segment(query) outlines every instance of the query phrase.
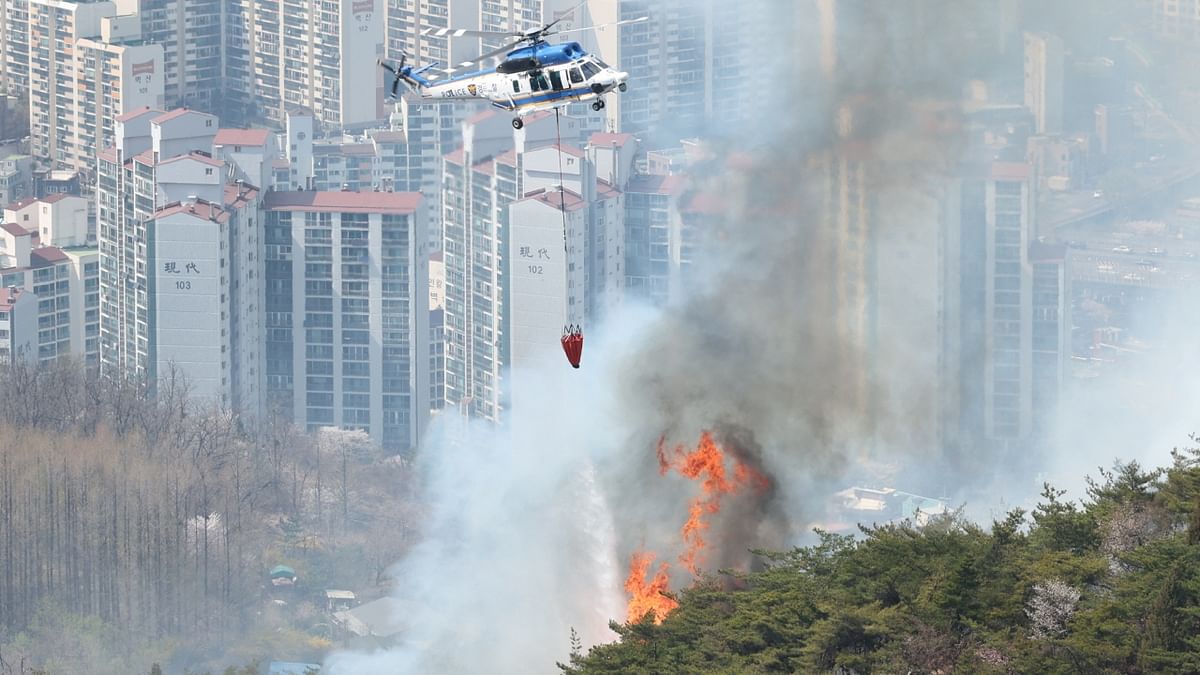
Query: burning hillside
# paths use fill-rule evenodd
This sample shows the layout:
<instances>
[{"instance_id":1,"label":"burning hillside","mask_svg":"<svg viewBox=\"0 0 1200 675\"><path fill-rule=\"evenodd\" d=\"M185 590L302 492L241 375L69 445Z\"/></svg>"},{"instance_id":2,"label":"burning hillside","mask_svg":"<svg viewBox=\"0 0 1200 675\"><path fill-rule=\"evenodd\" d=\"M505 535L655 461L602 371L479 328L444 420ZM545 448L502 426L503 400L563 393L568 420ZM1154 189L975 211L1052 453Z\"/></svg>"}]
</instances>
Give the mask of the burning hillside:
<instances>
[{"instance_id":1,"label":"burning hillside","mask_svg":"<svg viewBox=\"0 0 1200 675\"><path fill-rule=\"evenodd\" d=\"M714 561L727 565L748 564L746 536L752 536L773 493L772 482L748 446L735 441L732 434L725 434L720 443L711 431L705 430L695 447L689 450L681 443L669 448L665 435L659 439L656 450L660 476L667 476L672 470L699 485L699 493L689 504L687 518L680 530L682 552L678 555L678 563L694 578L700 577L704 563ZM624 590L630 595L627 617L629 621L639 621L649 612L654 612L654 622L659 623L679 604L665 593L669 590L670 563L663 561L651 578L646 578L657 555L651 552L640 551L633 554ZM722 510L727 499L732 500L731 508Z\"/></svg>"}]
</instances>

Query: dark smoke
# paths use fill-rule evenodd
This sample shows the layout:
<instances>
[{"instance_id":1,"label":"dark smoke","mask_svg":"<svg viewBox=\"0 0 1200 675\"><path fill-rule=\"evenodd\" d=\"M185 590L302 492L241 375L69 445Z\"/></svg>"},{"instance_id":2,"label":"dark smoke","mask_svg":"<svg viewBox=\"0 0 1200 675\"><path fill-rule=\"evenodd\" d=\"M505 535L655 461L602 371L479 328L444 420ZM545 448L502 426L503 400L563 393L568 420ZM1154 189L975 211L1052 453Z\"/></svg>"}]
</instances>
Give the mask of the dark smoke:
<instances>
[{"instance_id":1,"label":"dark smoke","mask_svg":"<svg viewBox=\"0 0 1200 675\"><path fill-rule=\"evenodd\" d=\"M639 484L668 512L677 508L679 493L646 483L654 441L665 430L674 438L692 437L716 424L742 448L753 448L780 491L765 514L751 509L731 516L725 531L731 556L752 546L779 547L800 536L847 472L870 462L937 461L939 397L938 343L905 342L909 325L938 317L905 314L904 278L880 278L888 240L900 248L937 225L938 207L960 162L963 142L958 105L967 81L986 68L987 45L981 44L992 3L946 0L778 3L779 16L796 16L797 37L779 65L780 81L792 83L789 100L762 123L715 151L715 159L692 174L698 189L719 194L726 201L724 215L705 223L704 255L693 264L689 297L663 314L642 351L625 363L624 418L631 429L630 446L647 458L617 472L620 485ZM836 6L835 63L821 67L821 25L814 5ZM640 547L650 528L627 531L626 548ZM917 250L914 269L938 260L935 250ZM861 234L866 248L858 259L844 238ZM636 511L618 503L617 522L635 522ZM912 297L936 291L913 286ZM749 151L750 161L731 161ZM895 303L879 306L883 294Z\"/></svg>"}]
</instances>

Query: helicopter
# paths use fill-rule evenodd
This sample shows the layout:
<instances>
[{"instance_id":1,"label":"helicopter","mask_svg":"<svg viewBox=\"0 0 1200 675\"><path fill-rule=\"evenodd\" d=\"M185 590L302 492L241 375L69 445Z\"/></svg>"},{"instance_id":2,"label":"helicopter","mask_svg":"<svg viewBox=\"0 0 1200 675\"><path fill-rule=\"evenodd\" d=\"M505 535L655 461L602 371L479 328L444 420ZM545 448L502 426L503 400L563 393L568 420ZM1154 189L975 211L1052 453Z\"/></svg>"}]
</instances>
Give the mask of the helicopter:
<instances>
[{"instance_id":1,"label":"helicopter","mask_svg":"<svg viewBox=\"0 0 1200 675\"><path fill-rule=\"evenodd\" d=\"M588 27L557 31L553 29L565 16L532 31L481 31L446 28L426 28L422 35L460 37L517 38L510 43L436 75L424 76L436 63L416 68L407 64L407 54L402 54L398 64L393 65L381 59L377 63L392 76L388 100L399 98L399 86L402 81L419 93L423 99L442 100L489 100L494 107L514 113L512 125L516 130L523 127L522 117L537 111L557 108L575 101L591 101L592 110L599 111L605 107L604 95L616 90L623 92L627 89L628 73L613 68L594 55L586 52L578 42L550 44L544 40L548 36L648 21L647 16ZM482 63L506 52L504 58L493 67L481 68L459 74L461 70L478 67Z\"/></svg>"}]
</instances>

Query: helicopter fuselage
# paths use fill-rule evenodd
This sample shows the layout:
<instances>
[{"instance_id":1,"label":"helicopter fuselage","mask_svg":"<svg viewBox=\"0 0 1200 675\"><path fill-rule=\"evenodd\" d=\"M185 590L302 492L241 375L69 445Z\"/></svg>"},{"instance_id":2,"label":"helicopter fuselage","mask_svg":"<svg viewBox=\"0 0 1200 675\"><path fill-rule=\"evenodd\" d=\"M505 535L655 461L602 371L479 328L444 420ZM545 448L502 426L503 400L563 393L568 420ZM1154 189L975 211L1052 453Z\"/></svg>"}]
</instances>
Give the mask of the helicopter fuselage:
<instances>
[{"instance_id":1,"label":"helicopter fuselage","mask_svg":"<svg viewBox=\"0 0 1200 675\"><path fill-rule=\"evenodd\" d=\"M628 79L628 74L612 68L596 57L587 53L575 42L554 45L540 44L512 51L497 67L465 73L440 81L435 76L425 79L408 69L405 75L418 90L423 99L446 100L488 100L496 107L521 115L566 104L570 102L594 100L624 85Z\"/></svg>"}]
</instances>

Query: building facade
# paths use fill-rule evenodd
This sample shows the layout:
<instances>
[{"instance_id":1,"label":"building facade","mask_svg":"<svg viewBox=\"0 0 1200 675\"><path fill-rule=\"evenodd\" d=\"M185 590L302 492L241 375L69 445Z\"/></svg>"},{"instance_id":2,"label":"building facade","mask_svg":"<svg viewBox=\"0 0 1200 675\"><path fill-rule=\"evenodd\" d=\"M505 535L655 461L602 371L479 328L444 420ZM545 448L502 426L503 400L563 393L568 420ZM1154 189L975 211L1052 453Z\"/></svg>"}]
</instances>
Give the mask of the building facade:
<instances>
[{"instance_id":1,"label":"building facade","mask_svg":"<svg viewBox=\"0 0 1200 675\"><path fill-rule=\"evenodd\" d=\"M4 211L4 224L0 226L0 286L27 290L35 308L31 324L34 337L30 349L30 357L45 362L68 356L94 366L98 359L99 295L98 250L86 244L87 224L86 204L83 199L63 195L40 200L29 199L12 205Z\"/></svg>"},{"instance_id":2,"label":"building facade","mask_svg":"<svg viewBox=\"0 0 1200 675\"><path fill-rule=\"evenodd\" d=\"M112 142L113 120L120 115L145 106L160 107L163 100L163 52L161 46L151 44L107 42L100 38L104 22L115 16L116 8L112 2L76 3L53 0L30 0L30 95L31 153L54 168L78 171L88 176L93 173L97 150L108 146Z\"/></svg>"},{"instance_id":3,"label":"building facade","mask_svg":"<svg viewBox=\"0 0 1200 675\"><path fill-rule=\"evenodd\" d=\"M262 116L282 127L288 110L299 107L308 109L320 120L334 126L361 124L386 117L383 105L383 79L375 62L383 55L385 39L385 0L336 0L315 4L293 0L271 3L237 0L227 5L225 41L226 75L231 96L241 101L246 120Z\"/></svg>"},{"instance_id":4,"label":"building facade","mask_svg":"<svg viewBox=\"0 0 1200 675\"><path fill-rule=\"evenodd\" d=\"M1064 58L1064 49L1061 39L1054 35L1027 33L1024 38L1024 103L1034 114L1036 134L1057 134L1063 130Z\"/></svg>"},{"instance_id":5,"label":"building facade","mask_svg":"<svg viewBox=\"0 0 1200 675\"><path fill-rule=\"evenodd\" d=\"M261 329L262 287L258 187L234 180L247 172L213 156L219 121L213 115L183 108L168 112L147 108L119 117L115 127L116 144L100 153L97 165L97 209L101 270L101 368L103 372L159 378L174 368L194 380L196 392L211 402L251 415L260 412L265 371L261 363ZM193 324L202 315L203 325Z\"/></svg>"},{"instance_id":6,"label":"building facade","mask_svg":"<svg viewBox=\"0 0 1200 675\"><path fill-rule=\"evenodd\" d=\"M29 12L30 0L6 0L0 4L0 87L11 93L28 91L30 83L29 78L30 55L29 42Z\"/></svg>"},{"instance_id":7,"label":"building facade","mask_svg":"<svg viewBox=\"0 0 1200 675\"><path fill-rule=\"evenodd\" d=\"M164 100L158 105L170 108L184 106L224 116L223 97L225 86L222 57L223 35L223 3L219 0L115 0L118 14L124 17L135 14L136 35L144 43L160 45L163 51L162 70L158 73L162 81Z\"/></svg>"},{"instance_id":8,"label":"building facade","mask_svg":"<svg viewBox=\"0 0 1200 675\"><path fill-rule=\"evenodd\" d=\"M0 363L8 363L15 359L31 359L36 352L36 327L37 317L36 300L33 292L11 287L2 287L0 291Z\"/></svg>"},{"instance_id":9,"label":"building facade","mask_svg":"<svg viewBox=\"0 0 1200 675\"><path fill-rule=\"evenodd\" d=\"M372 439L389 449L406 451L417 446L429 413L428 272L419 247L424 238L419 195L399 192L270 192L265 197L266 371L269 404L308 430L329 426L368 431Z\"/></svg>"}]
</instances>

